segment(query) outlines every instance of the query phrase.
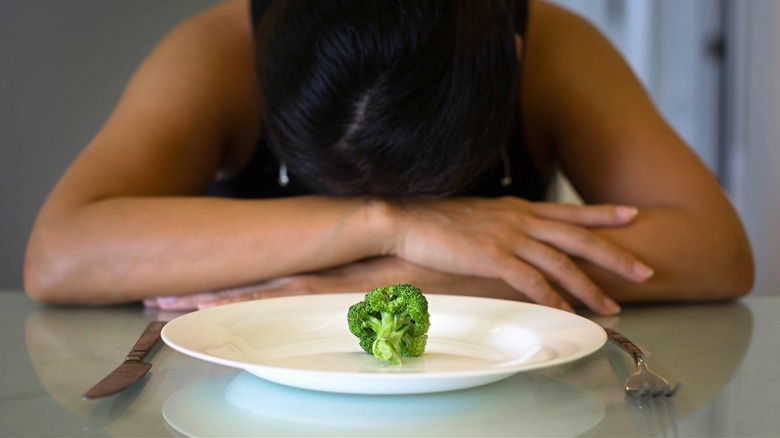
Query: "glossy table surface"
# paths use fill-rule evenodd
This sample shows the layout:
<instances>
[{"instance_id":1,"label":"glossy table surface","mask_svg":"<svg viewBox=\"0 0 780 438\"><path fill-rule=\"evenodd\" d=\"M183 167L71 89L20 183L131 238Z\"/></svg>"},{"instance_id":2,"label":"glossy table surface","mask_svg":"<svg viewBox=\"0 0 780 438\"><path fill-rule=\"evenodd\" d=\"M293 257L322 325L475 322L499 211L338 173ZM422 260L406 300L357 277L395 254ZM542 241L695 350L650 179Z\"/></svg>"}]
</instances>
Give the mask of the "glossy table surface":
<instances>
[{"instance_id":1,"label":"glossy table surface","mask_svg":"<svg viewBox=\"0 0 780 438\"><path fill-rule=\"evenodd\" d=\"M149 357L154 367L140 382L120 394L86 402L80 395L121 362L149 320L170 320L178 315L131 306L103 308L56 308L35 303L18 291L0 291L0 373L0 436L278 436L282 435L508 436L780 436L780 365L780 297L750 297L734 302L716 304L627 306L619 316L590 318L604 326L613 327L636 342L647 354L650 367L684 386L674 399L626 399L621 388L623 379L634 370L629 356L611 344L576 362L516 375L494 384L466 390L411 396L350 396L293 389L267 382L242 371L193 359L162 345ZM369 422L366 416L375 412L379 416Z\"/></svg>"}]
</instances>

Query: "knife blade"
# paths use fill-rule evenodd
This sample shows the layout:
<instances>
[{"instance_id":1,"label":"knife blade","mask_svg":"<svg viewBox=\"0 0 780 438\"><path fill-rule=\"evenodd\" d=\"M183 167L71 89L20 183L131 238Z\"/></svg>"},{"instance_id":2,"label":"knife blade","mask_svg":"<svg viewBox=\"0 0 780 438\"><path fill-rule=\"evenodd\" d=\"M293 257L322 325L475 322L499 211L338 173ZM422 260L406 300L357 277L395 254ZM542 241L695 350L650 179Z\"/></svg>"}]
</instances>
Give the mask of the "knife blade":
<instances>
[{"instance_id":1,"label":"knife blade","mask_svg":"<svg viewBox=\"0 0 780 438\"><path fill-rule=\"evenodd\" d=\"M127 388L144 376L153 365L143 360L161 339L161 331L166 322L155 321L148 324L144 331L126 357L123 363L90 389L83 394L82 398L86 400L113 395Z\"/></svg>"}]
</instances>

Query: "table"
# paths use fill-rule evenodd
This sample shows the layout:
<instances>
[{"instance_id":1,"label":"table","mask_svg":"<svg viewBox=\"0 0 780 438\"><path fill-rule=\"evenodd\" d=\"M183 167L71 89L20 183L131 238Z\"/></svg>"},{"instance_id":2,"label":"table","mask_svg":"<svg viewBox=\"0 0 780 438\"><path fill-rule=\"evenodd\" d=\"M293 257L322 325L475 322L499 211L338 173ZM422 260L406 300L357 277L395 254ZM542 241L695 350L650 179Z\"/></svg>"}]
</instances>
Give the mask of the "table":
<instances>
[{"instance_id":1,"label":"table","mask_svg":"<svg viewBox=\"0 0 780 438\"><path fill-rule=\"evenodd\" d=\"M780 358L780 296L748 297L739 301L713 304L626 306L619 317L590 317L601 325L616 328L646 350L651 368L684 385L674 400L626 400L621 389L622 379L634 369L628 356L610 343L590 356L571 363L519 375L483 388L379 401L290 389L265 382L244 372L190 358L162 345L151 358L153 369L139 383L122 393L104 399L83 401L80 394L114 368L123 358L148 321L177 316L136 306L97 308L60 308L37 304L19 291L0 291L0 331L2 354L0 361L0 436L166 436L193 433L220 435L278 435L288 432L306 435L316 429L324 434L371 436L372 431L335 425L351 414L337 411L342 407L394 403L390 411L405 403L417 423L412 429L395 428L388 434L400 436L421 435L485 435L686 436L780 436L780 400L778 362ZM284 403L296 404L304 411L292 416L277 415L272 425L258 424L258 419L269 412L254 413L235 408L226 411L225 390L238 387L249 393L255 388L280 397L273 399L244 393L251 409L280 410ZM200 397L208 401L209 409L187 409L187 404L197 404Z\"/></svg>"}]
</instances>

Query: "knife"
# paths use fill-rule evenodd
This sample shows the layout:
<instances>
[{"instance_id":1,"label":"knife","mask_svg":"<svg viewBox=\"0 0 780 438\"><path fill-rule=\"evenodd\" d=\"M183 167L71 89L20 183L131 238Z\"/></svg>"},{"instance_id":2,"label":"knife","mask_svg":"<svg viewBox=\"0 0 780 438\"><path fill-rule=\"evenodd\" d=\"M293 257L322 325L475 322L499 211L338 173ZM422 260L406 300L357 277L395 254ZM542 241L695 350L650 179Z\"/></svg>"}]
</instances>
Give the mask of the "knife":
<instances>
[{"instance_id":1,"label":"knife","mask_svg":"<svg viewBox=\"0 0 780 438\"><path fill-rule=\"evenodd\" d=\"M161 339L161 331L166 322L156 321L148 324L146 328L132 349L128 354L124 362L118 367L85 393L81 396L85 400L108 396L119 392L125 389L140 379L152 367L151 363L144 362L144 359L148 354Z\"/></svg>"}]
</instances>

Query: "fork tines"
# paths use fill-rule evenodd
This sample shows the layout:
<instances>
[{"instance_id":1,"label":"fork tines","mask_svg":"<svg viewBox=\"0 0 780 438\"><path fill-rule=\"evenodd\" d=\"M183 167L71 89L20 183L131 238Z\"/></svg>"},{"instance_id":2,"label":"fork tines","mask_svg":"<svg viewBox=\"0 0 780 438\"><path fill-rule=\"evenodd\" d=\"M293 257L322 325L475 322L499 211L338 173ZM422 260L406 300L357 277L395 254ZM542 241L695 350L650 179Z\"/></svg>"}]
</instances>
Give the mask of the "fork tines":
<instances>
[{"instance_id":1,"label":"fork tines","mask_svg":"<svg viewBox=\"0 0 780 438\"><path fill-rule=\"evenodd\" d=\"M655 385L644 384L638 389L636 389L625 387L627 395L634 397L672 397L677 393L682 384L678 383L673 386L665 385L661 386Z\"/></svg>"}]
</instances>

